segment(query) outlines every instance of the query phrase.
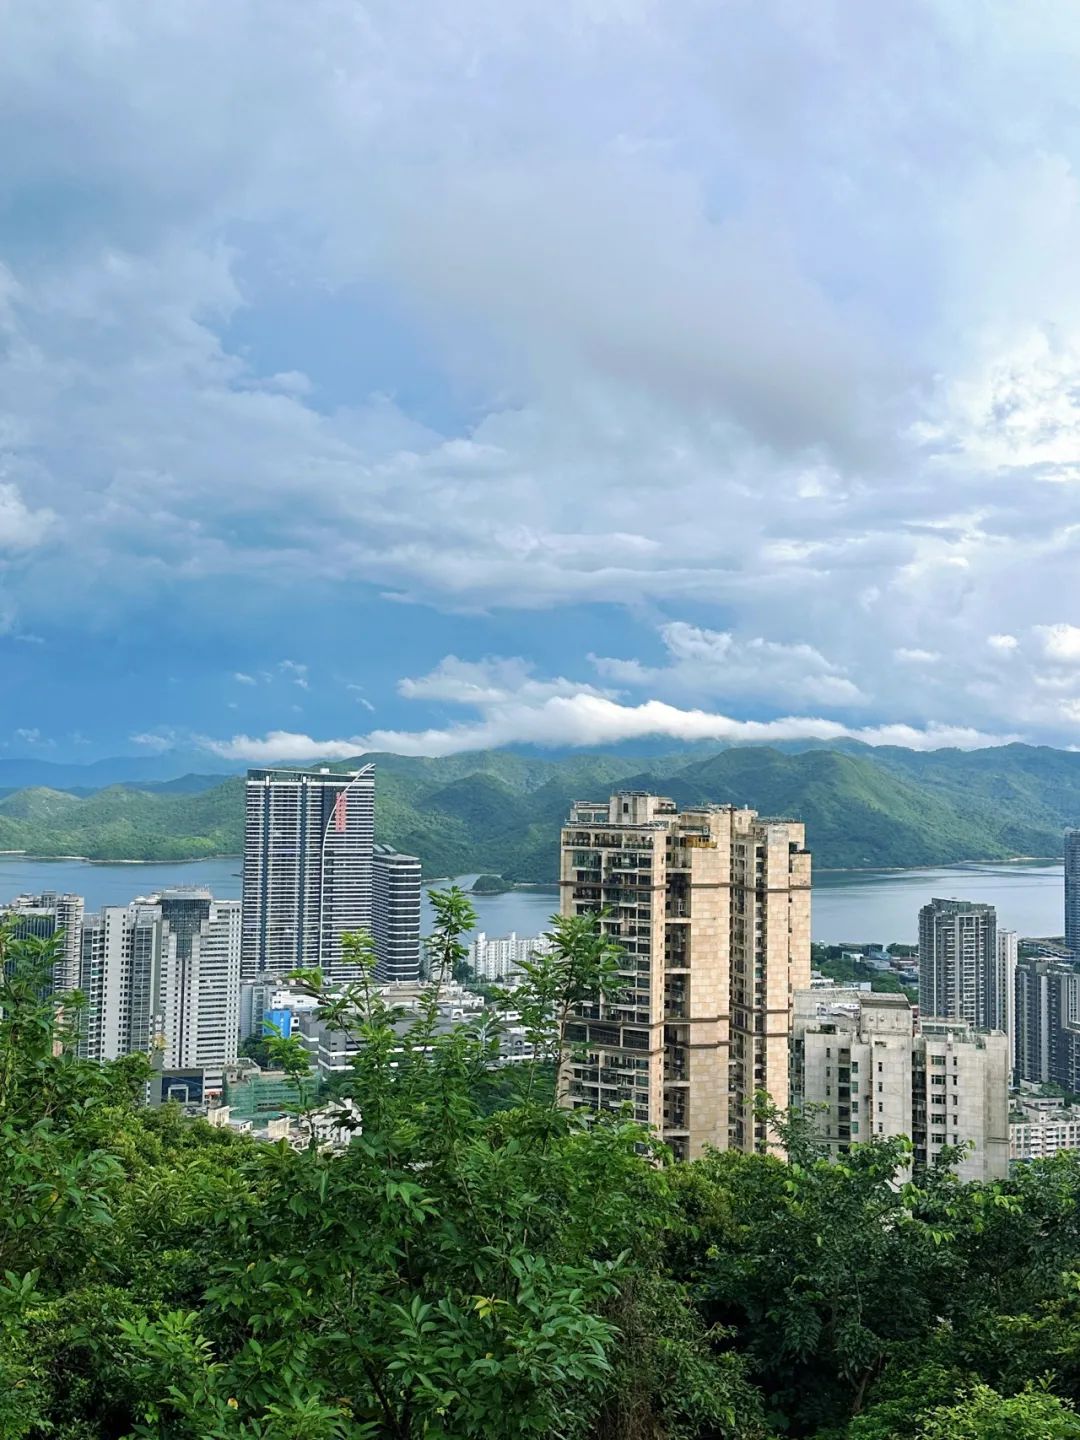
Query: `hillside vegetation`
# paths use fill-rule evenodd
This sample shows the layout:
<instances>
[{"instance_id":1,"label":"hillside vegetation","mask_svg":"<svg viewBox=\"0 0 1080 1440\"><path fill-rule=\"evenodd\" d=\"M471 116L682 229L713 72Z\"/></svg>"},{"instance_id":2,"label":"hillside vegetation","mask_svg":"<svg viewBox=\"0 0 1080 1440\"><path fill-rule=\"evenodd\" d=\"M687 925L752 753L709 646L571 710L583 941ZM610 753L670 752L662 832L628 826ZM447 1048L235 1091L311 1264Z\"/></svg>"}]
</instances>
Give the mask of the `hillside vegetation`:
<instances>
[{"instance_id":1,"label":"hillside vegetation","mask_svg":"<svg viewBox=\"0 0 1080 1440\"><path fill-rule=\"evenodd\" d=\"M556 878L558 828L574 798L603 798L615 787L658 790L684 805L733 801L766 813L804 820L817 865L824 868L901 867L1060 854L1062 828L1080 821L1080 754L1018 745L973 752L945 750L928 753L848 745L841 749L814 748L798 753L760 747L654 757L582 755L553 759L491 751L437 759L376 755L376 814L378 839L420 856L428 876L479 870L519 881L550 882ZM53 789L21 790L0 800L0 848L42 855L80 854L96 859L179 859L238 852L242 846L243 780L232 779L191 794L178 787L144 790L120 785L81 796Z\"/></svg>"}]
</instances>

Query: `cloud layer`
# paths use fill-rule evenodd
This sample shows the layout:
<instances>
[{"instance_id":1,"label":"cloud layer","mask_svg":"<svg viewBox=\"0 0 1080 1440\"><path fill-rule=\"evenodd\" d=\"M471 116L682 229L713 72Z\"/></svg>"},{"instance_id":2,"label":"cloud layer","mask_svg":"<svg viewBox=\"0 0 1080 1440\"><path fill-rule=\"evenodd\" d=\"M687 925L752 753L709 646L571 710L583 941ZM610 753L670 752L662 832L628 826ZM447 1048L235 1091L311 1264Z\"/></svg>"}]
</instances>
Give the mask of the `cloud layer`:
<instances>
[{"instance_id":1,"label":"cloud layer","mask_svg":"<svg viewBox=\"0 0 1080 1440\"><path fill-rule=\"evenodd\" d=\"M1069 8L982 0L868 7L853 0L748 5L437 0L420 10L368 0L193 0L180 11L133 0L88 6L10 5L0 68L0 125L13 137L0 162L0 614L7 629L135 627L149 597L169 593L177 609L242 595L267 631L316 575L335 613L371 592L461 617L461 653L485 654L468 618L543 610L568 653L566 689L541 695L530 672L499 680L507 699L471 698L479 720L442 725L444 671L402 689L434 719L425 744L598 743L647 734L717 738L817 734L969 737L1015 733L1072 744L1080 727L1080 401L1080 129L1074 95L1080 20ZM570 607L629 607L639 627L637 653L575 654ZM264 728L293 722L249 663L234 681L265 701ZM294 707L311 685L303 655L279 671Z\"/></svg>"}]
</instances>

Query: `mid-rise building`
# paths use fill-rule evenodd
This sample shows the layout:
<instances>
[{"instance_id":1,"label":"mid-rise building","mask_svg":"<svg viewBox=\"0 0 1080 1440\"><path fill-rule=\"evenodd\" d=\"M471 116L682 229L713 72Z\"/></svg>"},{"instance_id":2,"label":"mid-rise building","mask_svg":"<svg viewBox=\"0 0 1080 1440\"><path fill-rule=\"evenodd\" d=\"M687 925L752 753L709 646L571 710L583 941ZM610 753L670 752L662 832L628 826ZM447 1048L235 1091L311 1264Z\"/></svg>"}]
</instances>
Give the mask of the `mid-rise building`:
<instances>
[{"instance_id":1,"label":"mid-rise building","mask_svg":"<svg viewBox=\"0 0 1080 1440\"><path fill-rule=\"evenodd\" d=\"M1072 955L1080 959L1080 828L1068 828L1064 836L1064 933L1065 945Z\"/></svg>"},{"instance_id":2,"label":"mid-rise building","mask_svg":"<svg viewBox=\"0 0 1080 1440\"><path fill-rule=\"evenodd\" d=\"M79 984L82 921L84 914L84 899L79 895L44 892L38 895L20 895L3 908L0 914L11 918L14 936L50 939L59 933L62 937L61 953L53 969L53 987L55 991L71 991Z\"/></svg>"},{"instance_id":3,"label":"mid-rise building","mask_svg":"<svg viewBox=\"0 0 1080 1440\"><path fill-rule=\"evenodd\" d=\"M126 906L111 906L85 919L81 931L80 986L88 1006L82 1020L81 1053L95 1060L112 1060L131 1053L150 1053L161 1072L201 1070L206 1093L220 1088L222 1068L236 1059L240 992L240 902L214 900L207 890L173 889Z\"/></svg>"},{"instance_id":4,"label":"mid-rise building","mask_svg":"<svg viewBox=\"0 0 1080 1440\"><path fill-rule=\"evenodd\" d=\"M1010 1122L1010 1159L1015 1162L1027 1162L1048 1157L1061 1151L1080 1149L1080 1110L1065 1106L1060 1099L1025 1094L1021 1096L1019 1103L1020 1118Z\"/></svg>"},{"instance_id":5,"label":"mid-rise building","mask_svg":"<svg viewBox=\"0 0 1080 1440\"><path fill-rule=\"evenodd\" d=\"M342 958L342 935L372 926L372 862L374 839L374 766L368 765L357 771L250 769L247 779L243 878L242 965L245 980L265 972L280 977L298 968L323 968L332 978L353 978Z\"/></svg>"},{"instance_id":6,"label":"mid-rise building","mask_svg":"<svg viewBox=\"0 0 1080 1440\"><path fill-rule=\"evenodd\" d=\"M373 901L371 929L377 958L376 975L380 982L413 982L419 978L421 967L421 909L422 889L421 864L417 857L400 853L388 846L376 845L373 852L372 888Z\"/></svg>"},{"instance_id":7,"label":"mid-rise building","mask_svg":"<svg viewBox=\"0 0 1080 1440\"><path fill-rule=\"evenodd\" d=\"M534 955L546 953L552 948L552 942L548 936L530 937L519 937L515 931L504 937L492 937L481 931L476 934L470 947L468 963L476 979L487 982L511 979L520 973L522 964Z\"/></svg>"},{"instance_id":8,"label":"mid-rise building","mask_svg":"<svg viewBox=\"0 0 1080 1440\"><path fill-rule=\"evenodd\" d=\"M1006 1022L1006 999L999 977L996 912L992 905L952 899L934 899L919 912L919 1005L922 1016L966 1021L978 1030L1003 1030Z\"/></svg>"},{"instance_id":9,"label":"mid-rise building","mask_svg":"<svg viewBox=\"0 0 1080 1440\"><path fill-rule=\"evenodd\" d=\"M710 1146L751 1150L773 1143L755 1112L755 1092L764 1091L783 1109L788 1101L788 1049L793 991L808 987L810 972L810 861L803 825L790 820L761 820L753 810L718 805L680 812L670 799L637 792L622 792L601 803L576 802L561 837L561 906L563 914L604 914L603 927L622 948L621 993L578 1008L567 1027L572 1052L559 1082L563 1104L600 1109L629 1105L633 1116L663 1138L679 1158L693 1158Z\"/></svg>"},{"instance_id":10,"label":"mid-rise building","mask_svg":"<svg viewBox=\"0 0 1080 1440\"><path fill-rule=\"evenodd\" d=\"M791 1062L792 1108L806 1111L835 1159L854 1144L878 1137L905 1136L912 1140L914 1165L927 1168L944 1146L968 1146L956 1170L961 1179L1001 1178L1008 1172L1008 1041L1002 1032L978 1033L965 1022L930 1022L917 1032L909 1002L905 996L862 992L838 987L830 991L815 990L796 995Z\"/></svg>"}]
</instances>

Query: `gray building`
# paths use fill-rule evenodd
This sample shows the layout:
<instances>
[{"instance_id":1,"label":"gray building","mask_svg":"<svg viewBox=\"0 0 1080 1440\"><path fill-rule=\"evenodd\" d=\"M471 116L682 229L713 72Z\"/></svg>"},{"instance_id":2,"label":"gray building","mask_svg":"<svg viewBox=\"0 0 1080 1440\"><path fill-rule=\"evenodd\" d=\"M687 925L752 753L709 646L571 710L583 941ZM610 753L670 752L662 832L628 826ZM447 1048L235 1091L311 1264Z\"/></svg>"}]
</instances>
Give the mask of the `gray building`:
<instances>
[{"instance_id":1,"label":"gray building","mask_svg":"<svg viewBox=\"0 0 1080 1440\"><path fill-rule=\"evenodd\" d=\"M1064 842L1064 935L1066 947L1080 959L1080 828L1070 828L1065 831Z\"/></svg>"},{"instance_id":2,"label":"gray building","mask_svg":"<svg viewBox=\"0 0 1080 1440\"><path fill-rule=\"evenodd\" d=\"M999 968L996 915L993 905L937 897L919 911L919 1006L922 1017L965 1021L978 1030L1006 1030L1007 1008L1003 971Z\"/></svg>"},{"instance_id":3,"label":"gray building","mask_svg":"<svg viewBox=\"0 0 1080 1440\"><path fill-rule=\"evenodd\" d=\"M382 982L414 981L419 978L421 957L421 901L422 891L421 864L417 857L400 853L385 845L375 845L373 855L372 886L373 905L371 926L377 957L377 978Z\"/></svg>"},{"instance_id":4,"label":"gray building","mask_svg":"<svg viewBox=\"0 0 1080 1440\"><path fill-rule=\"evenodd\" d=\"M243 879L242 966L245 980L263 973L282 976L297 968L323 968L331 978L350 978L342 961L342 934L372 927L372 860L374 837L374 765L355 771L250 769L247 780Z\"/></svg>"},{"instance_id":5,"label":"gray building","mask_svg":"<svg viewBox=\"0 0 1080 1440\"><path fill-rule=\"evenodd\" d=\"M1015 981L1014 1074L1018 1082L1053 1083L1071 1091L1080 1087L1080 976L1072 964L1052 957L1024 957L1017 963Z\"/></svg>"},{"instance_id":6,"label":"gray building","mask_svg":"<svg viewBox=\"0 0 1080 1440\"><path fill-rule=\"evenodd\" d=\"M870 1138L905 1136L912 1140L915 1167L931 1166L943 1146L968 1146L956 1170L961 1180L1003 1178L1008 1172L1009 1146L1008 1107L1009 1045L1003 1032L979 1033L964 1021L930 1021L916 1032L910 1004L904 996L868 993L838 987L799 992L795 995L790 1087L793 1109L807 1109L833 1159Z\"/></svg>"},{"instance_id":7,"label":"gray building","mask_svg":"<svg viewBox=\"0 0 1080 1440\"><path fill-rule=\"evenodd\" d=\"M0 914L12 920L14 936L48 939L61 932L63 936L61 953L53 969L53 987L55 991L69 991L78 987L80 969L81 929L84 913L84 899L79 895L44 892L39 895L20 895L3 908Z\"/></svg>"}]
</instances>

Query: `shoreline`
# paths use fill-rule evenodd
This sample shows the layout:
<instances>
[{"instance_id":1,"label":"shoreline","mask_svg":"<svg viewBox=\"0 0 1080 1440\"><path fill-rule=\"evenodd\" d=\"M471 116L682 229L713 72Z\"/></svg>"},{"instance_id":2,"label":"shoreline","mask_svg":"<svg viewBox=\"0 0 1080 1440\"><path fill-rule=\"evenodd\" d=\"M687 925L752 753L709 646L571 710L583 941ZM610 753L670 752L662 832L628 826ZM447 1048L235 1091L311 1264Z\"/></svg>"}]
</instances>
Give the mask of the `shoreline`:
<instances>
[{"instance_id":1,"label":"shoreline","mask_svg":"<svg viewBox=\"0 0 1080 1440\"><path fill-rule=\"evenodd\" d=\"M40 854L19 850L0 850L0 860L23 860L36 863L50 863L73 862L101 866L121 866L198 864L209 861L226 860L243 860L242 853L220 853L174 858L128 859L105 859L73 854Z\"/></svg>"}]
</instances>

